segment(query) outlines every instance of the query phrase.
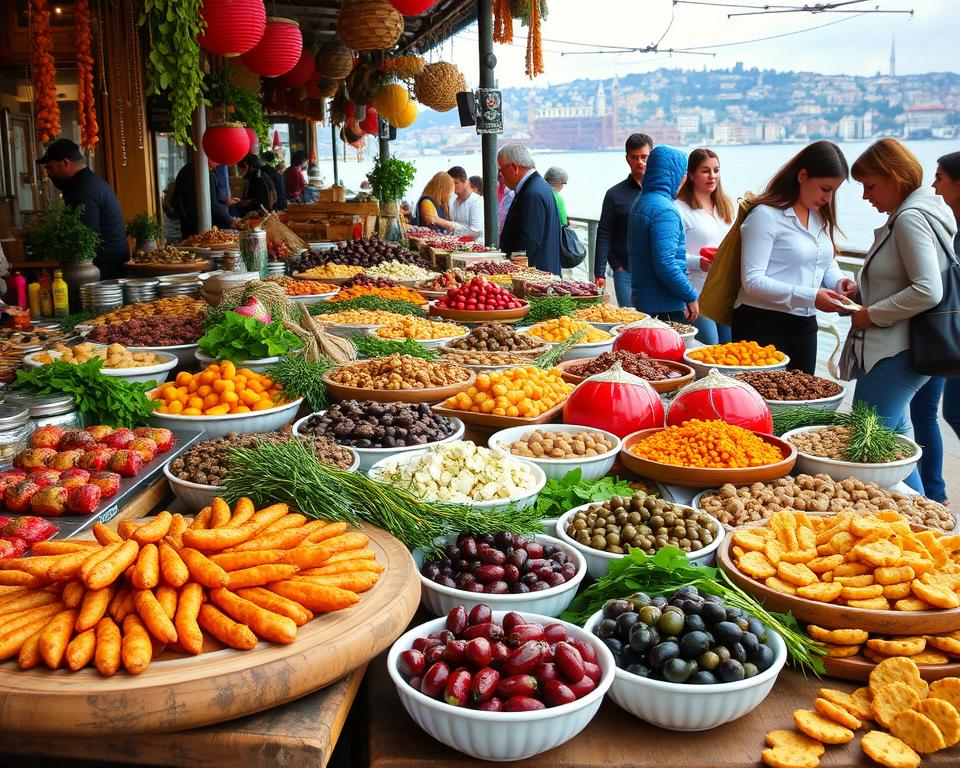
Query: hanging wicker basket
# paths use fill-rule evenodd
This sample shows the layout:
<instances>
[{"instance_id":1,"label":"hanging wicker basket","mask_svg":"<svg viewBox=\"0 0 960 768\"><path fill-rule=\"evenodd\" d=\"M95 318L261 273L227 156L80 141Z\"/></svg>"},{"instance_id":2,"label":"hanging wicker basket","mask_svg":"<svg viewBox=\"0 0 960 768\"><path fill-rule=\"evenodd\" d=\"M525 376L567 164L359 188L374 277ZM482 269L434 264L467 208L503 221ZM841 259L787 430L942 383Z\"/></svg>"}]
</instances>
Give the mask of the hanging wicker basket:
<instances>
[{"instance_id":1,"label":"hanging wicker basket","mask_svg":"<svg viewBox=\"0 0 960 768\"><path fill-rule=\"evenodd\" d=\"M415 91L416 99L422 104L439 112L445 112L457 107L457 93L468 90L465 78L457 67L450 63L443 61L426 65L423 70L415 79Z\"/></svg>"},{"instance_id":2,"label":"hanging wicker basket","mask_svg":"<svg viewBox=\"0 0 960 768\"><path fill-rule=\"evenodd\" d=\"M362 51L384 50L392 48L401 37L404 27L403 16L385 0L344 0L337 19L337 33L343 43L355 50Z\"/></svg>"},{"instance_id":3,"label":"hanging wicker basket","mask_svg":"<svg viewBox=\"0 0 960 768\"><path fill-rule=\"evenodd\" d=\"M336 94L342 83L341 80L323 77L318 83L317 88L319 94L319 98L331 98Z\"/></svg>"},{"instance_id":4,"label":"hanging wicker basket","mask_svg":"<svg viewBox=\"0 0 960 768\"><path fill-rule=\"evenodd\" d=\"M353 51L337 39L326 42L322 45L317 54L316 59L318 69L325 77L336 80L343 79L352 71L354 64Z\"/></svg>"}]
</instances>

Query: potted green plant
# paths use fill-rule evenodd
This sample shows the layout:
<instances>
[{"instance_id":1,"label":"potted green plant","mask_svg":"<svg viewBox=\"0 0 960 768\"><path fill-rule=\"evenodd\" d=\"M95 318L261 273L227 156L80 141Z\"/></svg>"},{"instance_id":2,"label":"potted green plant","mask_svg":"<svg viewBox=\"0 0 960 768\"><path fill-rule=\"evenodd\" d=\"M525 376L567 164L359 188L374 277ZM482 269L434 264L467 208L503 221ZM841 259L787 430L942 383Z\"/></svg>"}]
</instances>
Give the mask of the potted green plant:
<instances>
[{"instance_id":1,"label":"potted green plant","mask_svg":"<svg viewBox=\"0 0 960 768\"><path fill-rule=\"evenodd\" d=\"M64 204L56 204L42 214L28 239L42 258L60 262L63 278L68 287L71 312L79 312L81 308L80 285L100 281L100 271L93 263L97 248L101 243L100 235L82 221L83 206L72 207Z\"/></svg>"},{"instance_id":2,"label":"potted green plant","mask_svg":"<svg viewBox=\"0 0 960 768\"><path fill-rule=\"evenodd\" d=\"M373 196L381 202L380 234L383 239L397 241L403 239L403 231L399 217L399 203L413 181L416 171L414 164L395 157L389 157L385 160L378 156L371 171L366 176L371 185Z\"/></svg>"},{"instance_id":3,"label":"potted green plant","mask_svg":"<svg viewBox=\"0 0 960 768\"><path fill-rule=\"evenodd\" d=\"M157 250L162 241L162 227L158 216L150 216L144 212L134 216L126 225L126 234L135 240L135 251L147 252Z\"/></svg>"}]
</instances>

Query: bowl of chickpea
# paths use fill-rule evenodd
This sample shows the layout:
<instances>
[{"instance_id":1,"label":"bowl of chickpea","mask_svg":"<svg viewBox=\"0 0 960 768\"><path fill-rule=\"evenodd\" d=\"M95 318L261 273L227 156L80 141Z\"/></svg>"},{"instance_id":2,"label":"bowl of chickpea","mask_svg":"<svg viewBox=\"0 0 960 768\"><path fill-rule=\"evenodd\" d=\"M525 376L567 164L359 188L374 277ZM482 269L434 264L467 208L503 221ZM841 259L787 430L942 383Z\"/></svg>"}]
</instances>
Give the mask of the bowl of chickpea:
<instances>
[{"instance_id":1,"label":"bowl of chickpea","mask_svg":"<svg viewBox=\"0 0 960 768\"><path fill-rule=\"evenodd\" d=\"M166 382L170 372L177 366L179 360L177 355L169 352L135 350L116 343L106 345L84 342L73 345L58 344L48 349L26 355L23 362L26 368L37 368L58 361L79 365L96 357L103 361L101 372L105 375L124 379L129 382Z\"/></svg>"}]
</instances>

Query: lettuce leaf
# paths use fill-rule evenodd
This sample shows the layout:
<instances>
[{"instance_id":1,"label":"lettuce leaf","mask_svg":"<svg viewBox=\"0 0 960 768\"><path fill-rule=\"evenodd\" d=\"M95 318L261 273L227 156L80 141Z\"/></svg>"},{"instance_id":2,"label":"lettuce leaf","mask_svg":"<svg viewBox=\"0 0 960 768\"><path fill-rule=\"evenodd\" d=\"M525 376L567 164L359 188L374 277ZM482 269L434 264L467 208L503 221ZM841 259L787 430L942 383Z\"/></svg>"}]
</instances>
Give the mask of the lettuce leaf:
<instances>
[{"instance_id":1,"label":"lettuce leaf","mask_svg":"<svg viewBox=\"0 0 960 768\"><path fill-rule=\"evenodd\" d=\"M218 359L226 359L238 364L247 360L283 355L302 346L302 342L300 338L286 329L280 321L268 323L230 311L225 313L214 325L207 329L198 342L198 349L202 354Z\"/></svg>"}]
</instances>

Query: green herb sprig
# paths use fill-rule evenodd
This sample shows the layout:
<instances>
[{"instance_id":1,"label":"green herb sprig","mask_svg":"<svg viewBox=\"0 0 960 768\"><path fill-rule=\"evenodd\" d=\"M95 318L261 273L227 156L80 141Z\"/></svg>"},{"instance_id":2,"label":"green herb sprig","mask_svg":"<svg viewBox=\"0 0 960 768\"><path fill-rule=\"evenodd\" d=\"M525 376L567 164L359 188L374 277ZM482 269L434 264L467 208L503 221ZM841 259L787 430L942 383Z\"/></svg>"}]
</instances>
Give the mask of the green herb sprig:
<instances>
[{"instance_id":1,"label":"green herb sprig","mask_svg":"<svg viewBox=\"0 0 960 768\"><path fill-rule=\"evenodd\" d=\"M774 435L780 436L789 431L807 426L830 425L838 423L840 415L835 412L815 408L803 407L791 407L773 412Z\"/></svg>"},{"instance_id":2,"label":"green herb sprig","mask_svg":"<svg viewBox=\"0 0 960 768\"><path fill-rule=\"evenodd\" d=\"M68 394L73 396L77 409L86 419L88 423L132 427L147 425L150 415L160 403L146 397L146 392L157 386L157 382L128 382L117 377L103 375L101 369L104 361L97 356L83 363L76 365L59 360L28 371L18 371L16 380L12 385L13 389L37 395Z\"/></svg>"},{"instance_id":3,"label":"green herb sprig","mask_svg":"<svg viewBox=\"0 0 960 768\"><path fill-rule=\"evenodd\" d=\"M36 225L27 237L30 242L44 258L56 260L61 263L73 263L93 260L102 241L99 233L84 223L82 217L85 209L83 205L72 206L62 203L55 203L39 219Z\"/></svg>"},{"instance_id":4,"label":"green herb sprig","mask_svg":"<svg viewBox=\"0 0 960 768\"><path fill-rule=\"evenodd\" d=\"M856 401L850 414L842 414L838 422L850 429L850 437L845 456L846 461L862 463L886 463L902 458L903 444L899 439L900 432L887 427L879 415L875 406L870 405L862 401Z\"/></svg>"},{"instance_id":5,"label":"green herb sprig","mask_svg":"<svg viewBox=\"0 0 960 768\"><path fill-rule=\"evenodd\" d=\"M463 504L422 501L408 489L379 482L360 474L333 469L318 462L310 446L300 441L289 441L283 444L258 443L255 447L235 449L230 456L232 466L221 486L224 497L232 502L245 496L260 504L284 502L308 517L356 524L368 523L386 530L410 548L422 547L432 551L437 547L439 539L466 530L482 533L504 530L516 533L528 533L539 530L540 515L531 506L521 510L512 506L500 511L482 510Z\"/></svg>"},{"instance_id":6,"label":"green herb sprig","mask_svg":"<svg viewBox=\"0 0 960 768\"><path fill-rule=\"evenodd\" d=\"M562 478L549 479L538 497L535 508L542 518L551 518L556 517L575 507L588 503L604 501L618 495L623 496L630 496L634 493L629 482L613 476L606 476L594 481L583 480L581 468L566 473Z\"/></svg>"},{"instance_id":7,"label":"green herb sprig","mask_svg":"<svg viewBox=\"0 0 960 768\"><path fill-rule=\"evenodd\" d=\"M235 312L225 312L216 323L208 327L198 341L199 352L210 357L229 360L237 364L249 360L286 354L303 346L302 340L284 327L282 322L276 321L264 323L255 318L243 316Z\"/></svg>"},{"instance_id":8,"label":"green herb sprig","mask_svg":"<svg viewBox=\"0 0 960 768\"><path fill-rule=\"evenodd\" d=\"M534 359L533 364L535 367L546 370L550 369L560 362L566 354L586 336L588 330L584 329L576 332L562 342L555 345L544 352Z\"/></svg>"},{"instance_id":9,"label":"green herb sprig","mask_svg":"<svg viewBox=\"0 0 960 768\"><path fill-rule=\"evenodd\" d=\"M371 190L375 198L381 202L400 201L413 182L416 171L415 165L411 162L405 161L393 156L388 157L385 161L379 155L374 162L374 168L365 176L371 185Z\"/></svg>"},{"instance_id":10,"label":"green herb sprig","mask_svg":"<svg viewBox=\"0 0 960 768\"><path fill-rule=\"evenodd\" d=\"M307 406L314 412L327 408L327 387L322 377L335 366L326 358L321 356L317 361L308 361L302 352L281 356L280 361L265 372L273 381L281 385L285 399L291 400L303 397Z\"/></svg>"},{"instance_id":11,"label":"green herb sprig","mask_svg":"<svg viewBox=\"0 0 960 768\"><path fill-rule=\"evenodd\" d=\"M556 296L536 297L528 296L527 300L530 305L530 310L523 321L531 324L564 316L571 316L580 306L571 296Z\"/></svg>"},{"instance_id":12,"label":"green herb sprig","mask_svg":"<svg viewBox=\"0 0 960 768\"><path fill-rule=\"evenodd\" d=\"M432 361L438 357L436 350L428 348L414 339L405 339L400 341L382 339L371 336L354 335L352 340L360 357L367 358L385 357L394 354L408 355Z\"/></svg>"},{"instance_id":13,"label":"green herb sprig","mask_svg":"<svg viewBox=\"0 0 960 768\"><path fill-rule=\"evenodd\" d=\"M382 311L419 317L427 317L427 313L415 304L397 299L389 299L372 295L363 295L349 300L338 302L320 302L309 306L310 314L314 316L352 310Z\"/></svg>"},{"instance_id":14,"label":"green herb sprig","mask_svg":"<svg viewBox=\"0 0 960 768\"><path fill-rule=\"evenodd\" d=\"M690 563L682 551L674 547L663 547L652 558L635 548L622 558L610 562L608 573L578 595L559 618L583 626L591 616L599 610L608 599L622 598L637 590L652 595L671 595L680 587L690 585L705 593L721 597L728 606L742 609L782 636L790 657L799 667L821 674L825 671L820 657L826 652L801 630L792 616L767 611L758 601L731 582L721 570Z\"/></svg>"}]
</instances>

